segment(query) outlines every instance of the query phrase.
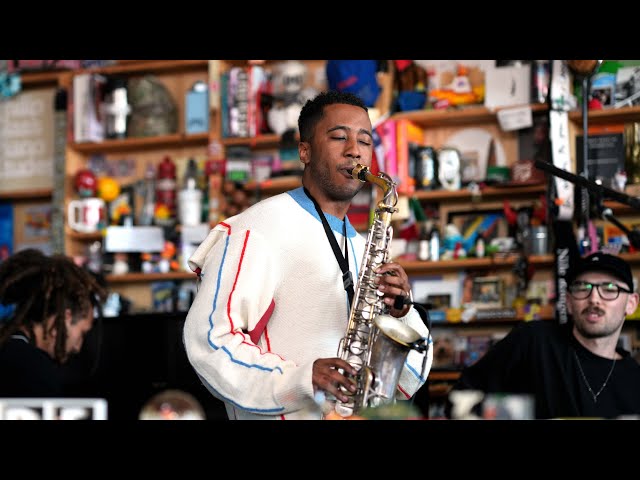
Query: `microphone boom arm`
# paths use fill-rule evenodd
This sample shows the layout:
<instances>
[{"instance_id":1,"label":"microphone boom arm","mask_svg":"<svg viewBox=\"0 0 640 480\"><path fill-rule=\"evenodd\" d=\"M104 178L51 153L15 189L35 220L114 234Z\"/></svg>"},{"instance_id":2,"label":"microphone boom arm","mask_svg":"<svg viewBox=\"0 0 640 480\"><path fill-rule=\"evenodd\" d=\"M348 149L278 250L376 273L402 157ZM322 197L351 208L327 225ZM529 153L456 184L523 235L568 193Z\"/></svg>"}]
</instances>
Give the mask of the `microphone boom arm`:
<instances>
[{"instance_id":1,"label":"microphone boom arm","mask_svg":"<svg viewBox=\"0 0 640 480\"><path fill-rule=\"evenodd\" d=\"M625 204L637 210L640 210L640 199L628 195L596 183L582 176L579 176L557 167L548 162L536 160L534 165L539 169L547 171L553 175L568 181L576 185L583 187L597 195L599 199L603 199L607 198Z\"/></svg>"},{"instance_id":2,"label":"microphone boom arm","mask_svg":"<svg viewBox=\"0 0 640 480\"><path fill-rule=\"evenodd\" d=\"M640 210L640 199L625 194L596 183L582 176L579 176L557 167L547 162L536 160L534 165L539 169L547 171L553 175L585 188L596 195L596 203L601 211L602 218L612 223L626 234L631 245L636 249L640 249L640 231L631 230L614 217L611 208L602 208L602 201L606 198L625 204L637 210Z\"/></svg>"}]
</instances>

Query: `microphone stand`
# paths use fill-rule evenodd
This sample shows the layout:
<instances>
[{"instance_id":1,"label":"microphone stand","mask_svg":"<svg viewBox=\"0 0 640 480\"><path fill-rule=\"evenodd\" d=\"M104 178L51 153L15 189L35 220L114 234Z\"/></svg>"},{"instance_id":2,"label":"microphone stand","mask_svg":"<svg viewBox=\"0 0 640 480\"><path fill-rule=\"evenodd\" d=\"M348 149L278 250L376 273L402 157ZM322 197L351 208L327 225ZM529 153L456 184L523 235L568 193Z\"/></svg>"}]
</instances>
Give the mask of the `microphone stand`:
<instances>
[{"instance_id":1,"label":"microphone stand","mask_svg":"<svg viewBox=\"0 0 640 480\"><path fill-rule=\"evenodd\" d=\"M622 203L636 210L640 210L640 199L609 188L588 179L583 176L579 176L557 167L548 162L537 160L535 162L536 168L543 170L549 173L586 189L594 194L595 200L597 206L601 217L605 220L609 221L625 233L631 245L636 249L640 249L640 231L631 230L614 217L611 208L604 208L602 204L603 200L608 199Z\"/></svg>"},{"instance_id":2,"label":"microphone stand","mask_svg":"<svg viewBox=\"0 0 640 480\"><path fill-rule=\"evenodd\" d=\"M578 77L582 79L582 115L583 137L583 152L581 165L578 165L583 177L588 178L588 153L589 149L588 140L588 103L591 83L590 78L600 67L602 60L567 60L567 65ZM579 240L583 251L588 252L591 250L590 240L587 232L587 228L590 220L590 205L588 189L584 188L580 190L581 209L579 221L580 227L584 229Z\"/></svg>"}]
</instances>

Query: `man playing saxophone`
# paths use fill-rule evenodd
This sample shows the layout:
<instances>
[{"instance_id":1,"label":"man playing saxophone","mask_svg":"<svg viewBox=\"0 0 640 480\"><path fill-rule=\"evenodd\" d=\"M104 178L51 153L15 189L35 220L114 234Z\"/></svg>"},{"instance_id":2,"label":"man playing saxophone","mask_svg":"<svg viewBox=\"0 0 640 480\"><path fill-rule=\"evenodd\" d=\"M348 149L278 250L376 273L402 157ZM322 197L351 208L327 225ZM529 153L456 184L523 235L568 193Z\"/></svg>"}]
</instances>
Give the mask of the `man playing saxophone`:
<instances>
[{"instance_id":1,"label":"man playing saxophone","mask_svg":"<svg viewBox=\"0 0 640 480\"><path fill-rule=\"evenodd\" d=\"M215 227L189 260L190 267L201 275L200 287L185 321L184 342L189 360L205 387L216 397L224 402L230 419L323 419L325 412L318 398L335 398L346 403L356 389L352 376L357 373L355 368L337 355L338 346L345 335L350 312L349 283L359 277L366 241L351 225L346 215L353 198L364 185L350 174L356 165L371 166L373 148L372 129L366 105L357 97L348 93L329 91L320 94L302 107L298 122L300 134L299 157L304 166L301 187L263 200L240 214L224 220ZM427 340L430 333L414 307L396 301L396 297L409 297L410 281L400 264L389 262L377 267L374 275L380 297L391 314ZM424 384L432 362L431 348L424 351L412 350L407 355L396 390L397 398L409 399Z\"/></svg>"}]
</instances>

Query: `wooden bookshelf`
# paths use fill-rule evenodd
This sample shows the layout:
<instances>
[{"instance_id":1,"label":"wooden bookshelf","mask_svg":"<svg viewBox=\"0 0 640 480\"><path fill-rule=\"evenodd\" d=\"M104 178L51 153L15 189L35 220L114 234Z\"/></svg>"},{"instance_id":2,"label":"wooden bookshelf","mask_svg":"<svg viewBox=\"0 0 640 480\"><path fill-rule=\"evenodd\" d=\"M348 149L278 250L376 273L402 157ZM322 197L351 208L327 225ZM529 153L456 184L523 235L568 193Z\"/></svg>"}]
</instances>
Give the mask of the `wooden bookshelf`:
<instances>
[{"instance_id":1,"label":"wooden bookshelf","mask_svg":"<svg viewBox=\"0 0 640 480\"><path fill-rule=\"evenodd\" d=\"M402 119L407 119L423 127L435 127L452 126L481 123L497 123L497 111L509 109L518 107L506 107L493 110L482 106L470 106L453 109L440 109L422 110L403 112L393 114L391 118L395 120ZM530 104L529 106L533 112L543 112L548 111L548 106L545 104Z\"/></svg>"},{"instance_id":2,"label":"wooden bookshelf","mask_svg":"<svg viewBox=\"0 0 640 480\"><path fill-rule=\"evenodd\" d=\"M46 188L42 189L24 190L12 192L0 192L0 200L5 201L24 201L46 199L52 197L52 189Z\"/></svg>"},{"instance_id":3,"label":"wooden bookshelf","mask_svg":"<svg viewBox=\"0 0 640 480\"><path fill-rule=\"evenodd\" d=\"M155 150L163 148L179 148L191 146L206 146L209 140L208 133L190 134L179 133L160 136L105 140L101 142L94 142L72 143L69 147L79 153L87 154L110 153L128 151L134 151Z\"/></svg>"},{"instance_id":4,"label":"wooden bookshelf","mask_svg":"<svg viewBox=\"0 0 640 480\"><path fill-rule=\"evenodd\" d=\"M521 256L518 254L508 254L506 255L495 255L490 257L432 261L423 261L415 260L409 261L398 259L398 263L402 266L409 275L414 275L435 273L442 272L455 272L470 269L508 268L514 266L516 262ZM551 267L554 263L554 257L551 253L546 255L532 255L528 257L529 263L540 267Z\"/></svg>"},{"instance_id":5,"label":"wooden bookshelf","mask_svg":"<svg viewBox=\"0 0 640 480\"><path fill-rule=\"evenodd\" d=\"M155 281L178 280L196 280L196 274L193 272L180 272L158 273L147 273L138 272L134 273L131 273L119 275L106 275L106 280L110 283L123 283L146 282Z\"/></svg>"}]
</instances>

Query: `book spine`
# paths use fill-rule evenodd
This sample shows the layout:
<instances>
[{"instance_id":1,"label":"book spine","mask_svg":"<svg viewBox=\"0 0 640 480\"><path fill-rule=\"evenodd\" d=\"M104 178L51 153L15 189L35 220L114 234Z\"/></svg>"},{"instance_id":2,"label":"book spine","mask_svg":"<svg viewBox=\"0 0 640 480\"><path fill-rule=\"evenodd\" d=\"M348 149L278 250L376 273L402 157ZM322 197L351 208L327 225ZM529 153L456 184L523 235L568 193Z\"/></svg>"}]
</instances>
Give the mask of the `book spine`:
<instances>
[{"instance_id":1,"label":"book spine","mask_svg":"<svg viewBox=\"0 0 640 480\"><path fill-rule=\"evenodd\" d=\"M406 119L401 119L397 121L397 166L399 181L398 192L402 194L412 194L415 190L415 179L411 176L412 169L410 165L411 159L410 145L424 145L424 129Z\"/></svg>"}]
</instances>

